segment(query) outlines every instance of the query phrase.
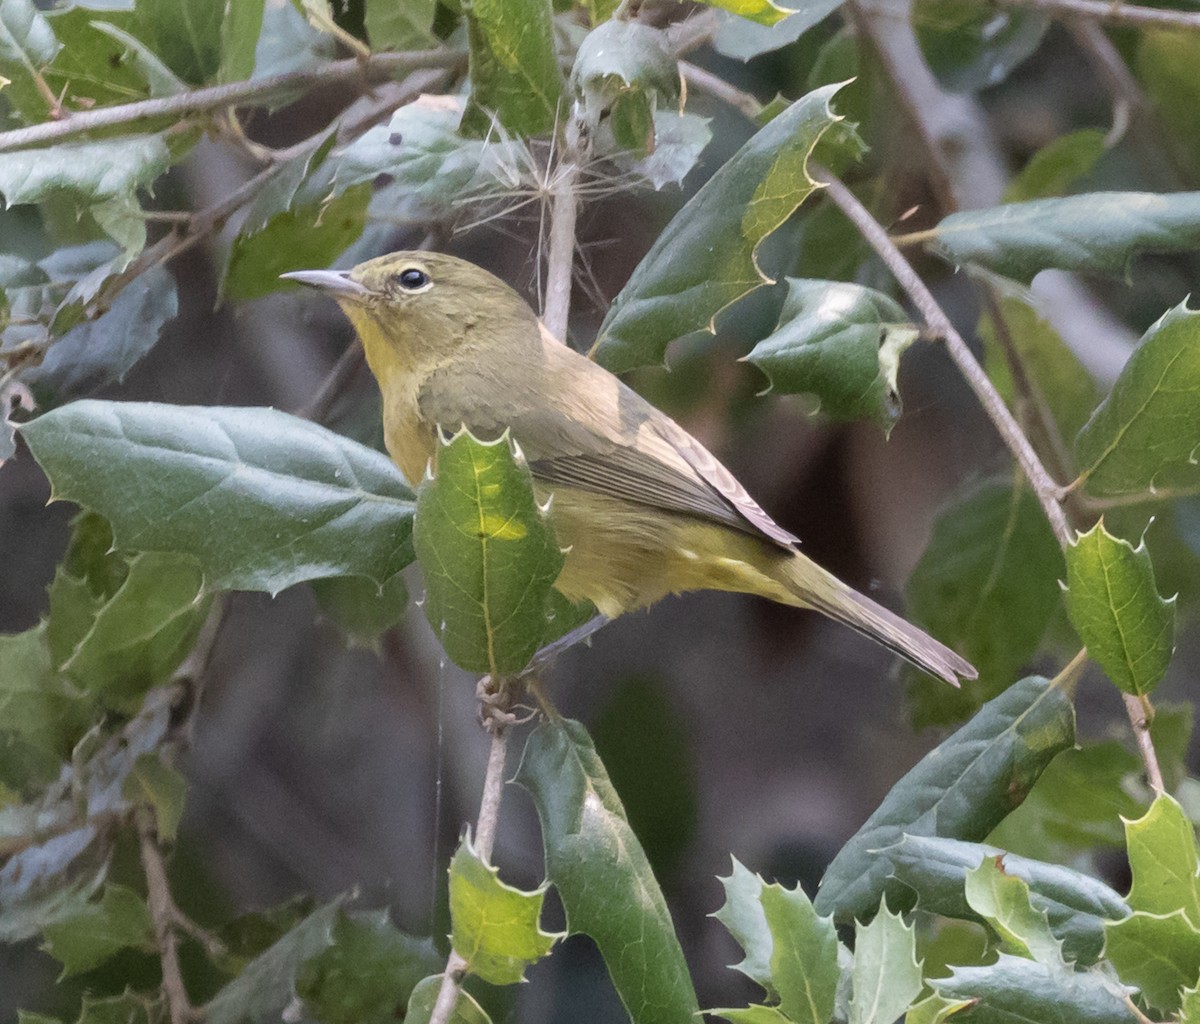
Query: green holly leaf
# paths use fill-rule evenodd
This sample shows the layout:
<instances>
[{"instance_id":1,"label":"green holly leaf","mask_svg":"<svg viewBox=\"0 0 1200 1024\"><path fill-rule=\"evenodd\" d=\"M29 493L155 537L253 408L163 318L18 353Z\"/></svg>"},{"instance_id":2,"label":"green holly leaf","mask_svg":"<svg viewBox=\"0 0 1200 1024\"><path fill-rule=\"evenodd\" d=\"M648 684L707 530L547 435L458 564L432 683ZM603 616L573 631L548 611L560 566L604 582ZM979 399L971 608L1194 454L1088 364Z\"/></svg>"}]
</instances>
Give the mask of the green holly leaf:
<instances>
[{"instance_id":1,"label":"green holly leaf","mask_svg":"<svg viewBox=\"0 0 1200 1024\"><path fill-rule=\"evenodd\" d=\"M1164 600L1157 593L1150 556L1143 541L1136 549L1126 541L1108 534L1101 519L1089 532L1079 535L1066 551L1067 567L1066 605L1070 619L1090 653L1119 688L1130 694L1142 695L1151 692L1165 673L1173 653L1174 599Z\"/></svg>"},{"instance_id":2,"label":"green holly leaf","mask_svg":"<svg viewBox=\"0 0 1200 1024\"><path fill-rule=\"evenodd\" d=\"M1090 494L1105 496L1143 492L1169 494L1177 491L1200 492L1200 313L1181 305L1168 311L1146 332L1110 392L1081 431L1076 442L1076 452L1082 469L1081 478Z\"/></svg>"},{"instance_id":3,"label":"green holly leaf","mask_svg":"<svg viewBox=\"0 0 1200 1024\"><path fill-rule=\"evenodd\" d=\"M782 21L796 11L782 7L769 0L702 0L710 5L765 26L772 26Z\"/></svg>"},{"instance_id":4,"label":"green holly leaf","mask_svg":"<svg viewBox=\"0 0 1200 1024\"><path fill-rule=\"evenodd\" d=\"M821 412L835 419L871 419L888 434L902 411L897 381L900 356L918 337L899 304L880 292L853 283L787 278L788 291L775 332L762 339L744 359L760 368L768 376L772 389L784 394L813 393L819 401Z\"/></svg>"},{"instance_id":5,"label":"green holly leaf","mask_svg":"<svg viewBox=\"0 0 1200 1024\"><path fill-rule=\"evenodd\" d=\"M593 357L615 373L641 365L662 363L668 343L696 331L713 331L713 321L722 309L769 282L759 268L755 255L761 241L781 225L819 186L807 173L807 160L820 140L841 120L829 107L837 85L810 92L768 123L731 157L675 216L659 236L610 307L592 350ZM843 125L837 130L851 136Z\"/></svg>"},{"instance_id":6,"label":"green holly leaf","mask_svg":"<svg viewBox=\"0 0 1200 1024\"><path fill-rule=\"evenodd\" d=\"M451 941L454 949L466 960L468 970L491 984L506 985L524 981L527 967L549 954L551 947L563 934L543 931L539 924L546 888L527 893L509 886L500 879L498 869L484 862L476 852L468 836L460 845L450 864L449 898L452 923Z\"/></svg>"},{"instance_id":7,"label":"green holly leaf","mask_svg":"<svg viewBox=\"0 0 1200 1024\"><path fill-rule=\"evenodd\" d=\"M164 761L159 752L143 754L137 758L122 785L122 796L132 803L150 807L154 814L158 838L166 842L173 842L176 838L185 803L187 783L184 777L173 767Z\"/></svg>"},{"instance_id":8,"label":"green holly leaf","mask_svg":"<svg viewBox=\"0 0 1200 1024\"><path fill-rule=\"evenodd\" d=\"M885 902L869 924L855 923L856 936L852 976L853 994L850 1005L849 1024L891 1024L908 1010L923 988L921 965L917 962L915 928L911 925L906 926L902 917L889 911Z\"/></svg>"},{"instance_id":9,"label":"green holly leaf","mask_svg":"<svg viewBox=\"0 0 1200 1024\"><path fill-rule=\"evenodd\" d=\"M1045 910L1033 906L1029 886L1022 878L1006 871L1003 855L985 856L978 866L967 871L964 878L966 899L971 909L981 916L999 935L1006 950L1020 956L1030 958L1047 965L1066 966L1061 942L1053 933Z\"/></svg>"},{"instance_id":10,"label":"green holly leaf","mask_svg":"<svg viewBox=\"0 0 1200 1024\"><path fill-rule=\"evenodd\" d=\"M46 926L44 933L46 950L63 964L63 978L95 968L124 948L134 948L149 952L154 950L153 930L149 912L142 898L131 889L110 883L105 888L100 900L88 904L77 913Z\"/></svg>"},{"instance_id":11,"label":"green holly leaf","mask_svg":"<svg viewBox=\"0 0 1200 1024\"><path fill-rule=\"evenodd\" d=\"M1059 137L1034 153L1005 189L1004 201L1016 202L1064 195L1080 179L1090 172L1107 148L1106 134L1098 129L1082 129Z\"/></svg>"},{"instance_id":12,"label":"green holly leaf","mask_svg":"<svg viewBox=\"0 0 1200 1024\"><path fill-rule=\"evenodd\" d=\"M506 434L492 443L479 442L464 428L450 440L440 439L436 477L423 483L418 496L413 539L426 581L425 614L453 661L469 671L503 674L520 671L540 645L546 629L547 599L564 561L544 511L537 504L529 471Z\"/></svg>"}]
</instances>

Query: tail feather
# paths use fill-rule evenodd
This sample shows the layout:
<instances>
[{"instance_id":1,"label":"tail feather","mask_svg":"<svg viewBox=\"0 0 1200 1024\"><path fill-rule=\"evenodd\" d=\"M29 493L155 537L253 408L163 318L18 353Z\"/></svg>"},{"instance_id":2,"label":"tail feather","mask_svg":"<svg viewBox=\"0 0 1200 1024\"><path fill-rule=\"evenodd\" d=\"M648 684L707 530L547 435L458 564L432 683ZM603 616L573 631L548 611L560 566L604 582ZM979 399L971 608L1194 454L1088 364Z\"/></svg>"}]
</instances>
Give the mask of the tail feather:
<instances>
[{"instance_id":1,"label":"tail feather","mask_svg":"<svg viewBox=\"0 0 1200 1024\"><path fill-rule=\"evenodd\" d=\"M924 671L957 687L962 679L976 679L979 673L971 663L923 631L864 595L854 590L801 554L785 562L788 570L783 581L802 604L819 611L867 636Z\"/></svg>"}]
</instances>

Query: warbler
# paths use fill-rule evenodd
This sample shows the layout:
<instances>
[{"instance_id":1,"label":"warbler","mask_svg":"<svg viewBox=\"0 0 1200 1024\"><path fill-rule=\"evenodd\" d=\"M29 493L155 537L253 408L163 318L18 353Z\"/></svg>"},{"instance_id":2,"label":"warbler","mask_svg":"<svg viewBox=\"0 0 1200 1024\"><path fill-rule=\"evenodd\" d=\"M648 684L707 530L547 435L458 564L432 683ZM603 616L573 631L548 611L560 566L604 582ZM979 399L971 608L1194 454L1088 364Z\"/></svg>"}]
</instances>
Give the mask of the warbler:
<instances>
[{"instance_id":1,"label":"warbler","mask_svg":"<svg viewBox=\"0 0 1200 1024\"><path fill-rule=\"evenodd\" d=\"M550 521L566 559L554 586L572 603L587 599L608 618L651 604L668 594L703 589L742 592L821 612L863 633L932 675L953 683L978 675L972 665L940 642L837 579L798 550L798 538L776 523L702 443L603 368L549 334L525 299L499 278L468 261L433 252L399 251L364 262L348 271L304 270L283 277L320 289L335 299L354 326L381 391L385 443L390 455L411 483L419 482L438 450L438 429L452 433L464 425L480 438L492 438L508 428L526 456L539 502L553 496Z\"/></svg>"}]
</instances>

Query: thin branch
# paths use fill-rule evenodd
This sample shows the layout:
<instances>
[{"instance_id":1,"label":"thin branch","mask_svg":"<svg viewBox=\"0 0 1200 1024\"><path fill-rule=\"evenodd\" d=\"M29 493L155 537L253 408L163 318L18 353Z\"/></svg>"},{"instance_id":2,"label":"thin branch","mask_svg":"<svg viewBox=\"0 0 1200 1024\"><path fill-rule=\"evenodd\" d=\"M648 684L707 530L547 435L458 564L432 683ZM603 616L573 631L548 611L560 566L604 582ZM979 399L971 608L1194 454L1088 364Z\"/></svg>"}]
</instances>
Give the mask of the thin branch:
<instances>
[{"instance_id":1,"label":"thin branch","mask_svg":"<svg viewBox=\"0 0 1200 1024\"><path fill-rule=\"evenodd\" d=\"M576 224L579 200L576 189L581 164L586 156L586 138L580 120L572 110L564 129L562 151L556 165L552 167L550 221L546 285L542 319L548 331L557 339L566 343L568 328L576 244Z\"/></svg>"},{"instance_id":2,"label":"thin branch","mask_svg":"<svg viewBox=\"0 0 1200 1024\"><path fill-rule=\"evenodd\" d=\"M945 341L947 350L1030 482L1056 535L1063 547L1072 541L1073 535L1059 501L1063 490L1050 476L1001 397L963 339L922 280L888 236L886 231L874 218L842 182L825 169L813 164L816 179L825 185L828 196L850 220L879 256L911 299L928 327Z\"/></svg>"},{"instance_id":3,"label":"thin branch","mask_svg":"<svg viewBox=\"0 0 1200 1024\"><path fill-rule=\"evenodd\" d=\"M171 896L162 853L159 847L153 812L148 808L139 808L136 814L142 864L147 886L148 905L154 929L156 943L161 959L162 978L161 987L166 1000L171 1024L190 1024L195 1015L184 984L178 957L177 940L174 929L177 922L177 912Z\"/></svg>"},{"instance_id":4,"label":"thin branch","mask_svg":"<svg viewBox=\"0 0 1200 1024\"><path fill-rule=\"evenodd\" d=\"M476 852L485 863L491 861L504 783L504 775L509 727L514 720L510 710L512 695L505 680L499 680L494 686L489 676L480 680L478 689L484 726L492 735L479 813L474 834ZM456 1005L467 962L457 951L451 949L436 1000L428 1024L449 1024Z\"/></svg>"},{"instance_id":5,"label":"thin branch","mask_svg":"<svg viewBox=\"0 0 1200 1024\"><path fill-rule=\"evenodd\" d=\"M1194 12L1156 8L1125 4L1112 0L988 0L996 6L1003 7L1036 9L1053 16L1081 17L1113 25L1128 27L1158 27L1200 31L1200 12Z\"/></svg>"},{"instance_id":6,"label":"thin branch","mask_svg":"<svg viewBox=\"0 0 1200 1024\"><path fill-rule=\"evenodd\" d=\"M447 68L456 66L466 59L460 51L441 48L433 50L380 54L367 60L349 59L329 63L318 69L288 72L256 79L197 89L174 95L75 113L66 118L0 133L0 152L73 138L95 130L126 126L145 120L209 113L223 108L265 103L291 93L333 84L358 81L373 84L405 72L425 68Z\"/></svg>"},{"instance_id":7,"label":"thin branch","mask_svg":"<svg viewBox=\"0 0 1200 1024\"><path fill-rule=\"evenodd\" d=\"M757 121L765 106L753 95L732 85L720 76L687 61L681 60L678 63L679 70L687 84L709 94L739 111L752 121Z\"/></svg>"},{"instance_id":8,"label":"thin branch","mask_svg":"<svg viewBox=\"0 0 1200 1024\"><path fill-rule=\"evenodd\" d=\"M1165 792L1164 780L1153 743L1150 726L1154 716L1154 709L1148 697L1129 694L1122 694L1137 746L1145 767L1148 781L1157 796Z\"/></svg>"}]
</instances>

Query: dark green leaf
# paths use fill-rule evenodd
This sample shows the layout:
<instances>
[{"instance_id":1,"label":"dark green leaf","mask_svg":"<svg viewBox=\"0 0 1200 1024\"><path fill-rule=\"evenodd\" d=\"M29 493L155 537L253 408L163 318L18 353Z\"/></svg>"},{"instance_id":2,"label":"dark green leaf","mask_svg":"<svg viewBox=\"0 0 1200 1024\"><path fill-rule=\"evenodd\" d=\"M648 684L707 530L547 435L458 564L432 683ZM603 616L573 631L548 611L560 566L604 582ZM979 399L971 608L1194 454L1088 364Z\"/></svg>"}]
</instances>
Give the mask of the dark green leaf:
<instances>
[{"instance_id":1,"label":"dark green leaf","mask_svg":"<svg viewBox=\"0 0 1200 1024\"><path fill-rule=\"evenodd\" d=\"M176 316L178 303L174 276L160 264L140 274L121 291L108 311L98 318L75 326L51 346L41 364L23 373L21 378L31 386L58 402L112 382L122 382L130 369L158 342L165 324Z\"/></svg>"},{"instance_id":2,"label":"dark green leaf","mask_svg":"<svg viewBox=\"0 0 1200 1024\"><path fill-rule=\"evenodd\" d=\"M507 434L491 444L478 442L465 428L449 441L439 440L436 478L426 481L419 491L413 539L426 583L425 614L451 658L464 669L496 675L520 671L539 647L545 633L547 598L564 561L544 512L538 507L527 467L515 453Z\"/></svg>"},{"instance_id":3,"label":"dark green leaf","mask_svg":"<svg viewBox=\"0 0 1200 1024\"><path fill-rule=\"evenodd\" d=\"M1023 486L1015 490L1010 480L985 482L956 497L937 519L930 540L906 587L909 612L935 635L967 657L980 671L980 679L966 682L958 693L947 693L944 687L914 676L910 689L916 725L945 724L963 719L1010 684L1037 649L1060 599L1058 580L1065 574L1062 553L1033 493Z\"/></svg>"},{"instance_id":4,"label":"dark green leaf","mask_svg":"<svg viewBox=\"0 0 1200 1024\"><path fill-rule=\"evenodd\" d=\"M187 786L186 780L176 769L164 761L159 752L143 754L136 759L122 786L122 796L131 803L150 807L154 813L157 836L167 843L175 841L184 808Z\"/></svg>"},{"instance_id":5,"label":"dark green leaf","mask_svg":"<svg viewBox=\"0 0 1200 1024\"><path fill-rule=\"evenodd\" d=\"M128 68L130 74L136 74L151 96L158 97L176 94L187 90L187 84L160 60L156 54L137 38L116 25L106 22L92 21L89 26L121 47L120 63L122 68ZM83 12L79 7L74 10ZM110 56L110 67L113 62Z\"/></svg>"},{"instance_id":6,"label":"dark green leaf","mask_svg":"<svg viewBox=\"0 0 1200 1024\"><path fill-rule=\"evenodd\" d=\"M504 129L518 135L540 134L553 128L562 92L562 83L555 53L550 0L470 0L463 5L467 20L470 55L471 98L463 117L462 126L465 134L484 136L492 132L494 117Z\"/></svg>"},{"instance_id":7,"label":"dark green leaf","mask_svg":"<svg viewBox=\"0 0 1200 1024\"><path fill-rule=\"evenodd\" d=\"M1025 678L985 705L975 717L928 754L893 787L880 806L837 855L825 873L815 904L820 913L834 913L840 921L870 915L886 893L889 904L900 911L911 907L912 892L891 878L890 859L880 851L899 842L904 835L939 836L975 841L983 839L1023 798L1052 757L1074 743L1074 711L1069 697L1042 677Z\"/></svg>"},{"instance_id":8,"label":"dark green leaf","mask_svg":"<svg viewBox=\"0 0 1200 1024\"><path fill-rule=\"evenodd\" d=\"M128 991L121 995L102 998L83 997L79 1018L75 1024L166 1024L167 1012L160 997Z\"/></svg>"},{"instance_id":9,"label":"dark green leaf","mask_svg":"<svg viewBox=\"0 0 1200 1024\"><path fill-rule=\"evenodd\" d=\"M950 978L931 980L935 993L947 1000L971 1000L969 1011L954 1015L952 1020L970 1024L1016 1024L1020 1022L1053 1022L1057 1024L1136 1024L1137 1018L1124 999L1120 988L1097 972L1080 973L1064 968L1054 968L1026 959L1002 953L994 965L982 967L955 967Z\"/></svg>"},{"instance_id":10,"label":"dark green leaf","mask_svg":"<svg viewBox=\"0 0 1200 1024\"><path fill-rule=\"evenodd\" d=\"M273 216L262 229L253 233L237 235L233 242L223 294L236 300L246 300L263 296L284 286L279 278L282 273L329 265L362 234L370 192L366 186L348 190L335 198L285 210Z\"/></svg>"},{"instance_id":11,"label":"dark green leaf","mask_svg":"<svg viewBox=\"0 0 1200 1024\"><path fill-rule=\"evenodd\" d=\"M819 399L821 412L835 419L872 419L888 433L902 410L896 381L900 357L917 336L900 306L882 293L852 283L787 278L788 291L775 332L760 341L745 358L766 373L774 390L783 393L813 393Z\"/></svg>"},{"instance_id":12,"label":"dark green leaf","mask_svg":"<svg viewBox=\"0 0 1200 1024\"><path fill-rule=\"evenodd\" d=\"M47 925L45 929L46 950L63 964L63 977L93 969L126 947L140 948L150 952L153 948L153 932L149 912L141 897L134 891L120 885L108 884L100 900L88 904L77 913Z\"/></svg>"},{"instance_id":13,"label":"dark green leaf","mask_svg":"<svg viewBox=\"0 0 1200 1024\"><path fill-rule=\"evenodd\" d=\"M335 926L341 915L341 898L319 908L290 930L271 946L249 963L239 976L221 990L206 1008L205 1018L208 1024L279 1024L284 1010L295 1000L297 975L303 965L327 951L335 943Z\"/></svg>"},{"instance_id":14,"label":"dark green leaf","mask_svg":"<svg viewBox=\"0 0 1200 1024\"><path fill-rule=\"evenodd\" d=\"M433 31L433 22L438 0L405 0L399 3L394 0L366 0L364 22L373 51L418 49L434 45L437 41Z\"/></svg>"},{"instance_id":15,"label":"dark green leaf","mask_svg":"<svg viewBox=\"0 0 1200 1024\"><path fill-rule=\"evenodd\" d=\"M885 850L897 879L917 893L917 906L927 912L965 920L976 920L979 916L970 906L963 891L966 873L990 857L1003 857L1003 872L1026 883L1029 889L1029 900L1034 908L1046 914L1053 934L1062 941L1063 955L1072 962L1094 963L1100 956L1104 940L1104 921L1123 918L1131 912L1123 899L1105 884L1087 875L1059 865L1033 860L1006 852L994 846L933 837L905 836L900 843Z\"/></svg>"},{"instance_id":16,"label":"dark green leaf","mask_svg":"<svg viewBox=\"0 0 1200 1024\"><path fill-rule=\"evenodd\" d=\"M1004 198L1008 203L1065 195L1080 178L1088 174L1106 149L1106 135L1097 129L1083 129L1059 137L1035 153L1005 190Z\"/></svg>"},{"instance_id":17,"label":"dark green leaf","mask_svg":"<svg viewBox=\"0 0 1200 1024\"><path fill-rule=\"evenodd\" d=\"M236 0L225 5L220 28L220 78L227 82L248 79L254 70L256 49L263 25L265 0ZM412 0L405 0L404 6L410 6Z\"/></svg>"},{"instance_id":18,"label":"dark green leaf","mask_svg":"<svg viewBox=\"0 0 1200 1024\"><path fill-rule=\"evenodd\" d=\"M223 24L226 18L226 0L138 0L135 10L136 16L131 31L142 40L181 78L194 85L202 84L217 75L222 65ZM237 0L231 6L261 7L259 0ZM229 68L231 73L242 66L241 55L233 58ZM229 14L229 18L237 20L245 15L252 23L252 11L244 15Z\"/></svg>"},{"instance_id":19,"label":"dark green leaf","mask_svg":"<svg viewBox=\"0 0 1200 1024\"><path fill-rule=\"evenodd\" d=\"M1167 312L1149 329L1123 369L1112 390L1079 434L1076 449L1088 491L1097 495L1116 495L1145 491L1200 490L1200 312L1191 311L1183 304Z\"/></svg>"},{"instance_id":20,"label":"dark green leaf","mask_svg":"<svg viewBox=\"0 0 1200 1024\"><path fill-rule=\"evenodd\" d=\"M659 110L654 113L654 127L655 145L653 152L641 157L633 158L631 154L614 154L615 163L658 190L669 184L682 184L684 179L696 165L700 156L713 137L708 120L693 114Z\"/></svg>"},{"instance_id":21,"label":"dark green leaf","mask_svg":"<svg viewBox=\"0 0 1200 1024\"><path fill-rule=\"evenodd\" d=\"M304 420L270 409L178 406L86 400L61 407L23 426L22 434L51 479L56 496L96 510L112 522L117 545L127 550L180 552L198 558L209 588L277 591L300 581L334 575L362 575L383 583L411 561L412 495L396 467L383 455Z\"/></svg>"},{"instance_id":22,"label":"dark green leaf","mask_svg":"<svg viewBox=\"0 0 1200 1024\"><path fill-rule=\"evenodd\" d=\"M819 140L838 120L828 105L837 87L825 87L802 98L760 130L729 160L671 220L612 304L591 353L611 371L620 372L640 365L661 363L670 341L697 331L713 329L713 320L722 309L767 282L754 257L761 240L777 228L818 187L807 174L806 161Z\"/></svg>"},{"instance_id":23,"label":"dark green leaf","mask_svg":"<svg viewBox=\"0 0 1200 1024\"><path fill-rule=\"evenodd\" d=\"M1070 442L1093 412L1097 395L1095 381L1072 351L1032 304L1021 297L1000 296L980 320L979 333L984 340L987 374L1019 418L1023 412L1022 404L1028 400L1041 404L1050 412L1059 433L1058 442ZM1006 349L1009 345L1024 371L1029 395L1015 386ZM992 316L997 313L1000 323Z\"/></svg>"},{"instance_id":24,"label":"dark green leaf","mask_svg":"<svg viewBox=\"0 0 1200 1024\"><path fill-rule=\"evenodd\" d=\"M1100 520L1088 533L1080 534L1066 552L1067 568L1066 606L1071 621L1092 656L1121 690L1139 696L1150 692L1166 672L1174 647L1174 599L1164 601L1157 593L1150 556L1143 541L1136 549L1128 542L1109 534Z\"/></svg>"},{"instance_id":25,"label":"dark green leaf","mask_svg":"<svg viewBox=\"0 0 1200 1024\"><path fill-rule=\"evenodd\" d=\"M1051 20L1039 10L996 10L948 0L917 0L912 13L913 23L917 30L917 37L929 65L943 85L954 91L973 92L1002 83L1013 70L1036 50Z\"/></svg>"},{"instance_id":26,"label":"dark green leaf","mask_svg":"<svg viewBox=\"0 0 1200 1024\"><path fill-rule=\"evenodd\" d=\"M524 981L527 968L547 955L560 934L544 932L539 924L545 895L545 886L533 892L525 892L508 885L499 878L498 869L482 860L472 846L469 835L460 845L450 864L449 897L452 926L451 940L453 947L465 961L469 972L494 985L509 985Z\"/></svg>"},{"instance_id":27,"label":"dark green leaf","mask_svg":"<svg viewBox=\"0 0 1200 1024\"><path fill-rule=\"evenodd\" d=\"M1118 275L1126 273L1131 260L1137 252L1182 252L1200 248L1200 193L1157 194L1129 192L1099 192L1082 195L1009 204L984 210L955 213L944 218L935 229L931 247L953 265L977 264L1027 283L1041 270L1052 268Z\"/></svg>"},{"instance_id":28,"label":"dark green leaf","mask_svg":"<svg viewBox=\"0 0 1200 1024\"><path fill-rule=\"evenodd\" d=\"M745 61L791 44L841 6L842 0L805 0L796 11L773 25L766 25L718 10L718 27L712 46L720 53L728 57Z\"/></svg>"},{"instance_id":29,"label":"dark green leaf","mask_svg":"<svg viewBox=\"0 0 1200 1024\"><path fill-rule=\"evenodd\" d=\"M301 965L297 977L296 990L314 1017L324 1024L393 1024L422 978L444 967L445 959L437 953L431 940L414 938L398 930L391 922L387 910L339 914L333 930L333 944Z\"/></svg>"},{"instance_id":30,"label":"dark green leaf","mask_svg":"<svg viewBox=\"0 0 1200 1024\"><path fill-rule=\"evenodd\" d=\"M558 719L540 724L528 739L516 780L532 794L541 821L548 879L557 889L565 909L569 932L591 935L604 958L616 988L635 1024L693 1024L698 1008L688 971L664 900L636 836L629 827L618 797L580 723Z\"/></svg>"},{"instance_id":31,"label":"dark green leaf","mask_svg":"<svg viewBox=\"0 0 1200 1024\"><path fill-rule=\"evenodd\" d=\"M330 618L344 635L350 645L377 649L381 634L396 625L402 618L408 606L408 592L402 575L398 573L382 585L365 577L349 576L333 577L311 581L313 590L322 613Z\"/></svg>"}]
</instances>

